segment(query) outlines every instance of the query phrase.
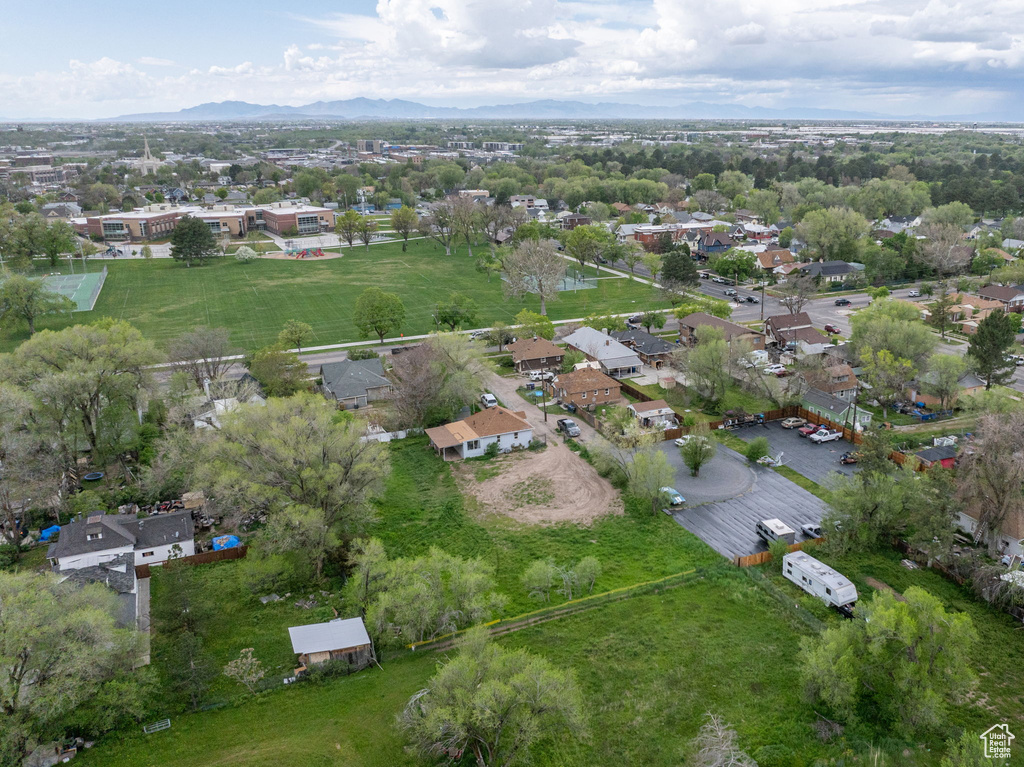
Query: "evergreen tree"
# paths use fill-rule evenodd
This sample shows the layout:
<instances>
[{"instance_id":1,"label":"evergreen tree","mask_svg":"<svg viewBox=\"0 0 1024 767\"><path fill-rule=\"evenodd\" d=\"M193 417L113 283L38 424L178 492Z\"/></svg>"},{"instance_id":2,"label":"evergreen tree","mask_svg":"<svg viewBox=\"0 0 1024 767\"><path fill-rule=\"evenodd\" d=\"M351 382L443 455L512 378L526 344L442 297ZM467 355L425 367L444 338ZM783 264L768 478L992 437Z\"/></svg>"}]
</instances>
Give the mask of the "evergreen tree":
<instances>
[{"instance_id":1,"label":"evergreen tree","mask_svg":"<svg viewBox=\"0 0 1024 767\"><path fill-rule=\"evenodd\" d=\"M202 264L208 258L218 254L218 248L216 240L210 228L205 221L191 216L184 216L175 227L171 237L171 255L175 260L184 261L188 267L195 262Z\"/></svg>"},{"instance_id":2,"label":"evergreen tree","mask_svg":"<svg viewBox=\"0 0 1024 767\"><path fill-rule=\"evenodd\" d=\"M661 281L665 286L675 289L697 285L699 281L698 271L691 257L680 249L674 249L664 254L661 275Z\"/></svg>"},{"instance_id":3,"label":"evergreen tree","mask_svg":"<svg viewBox=\"0 0 1024 767\"><path fill-rule=\"evenodd\" d=\"M1015 363L1007 360L1007 353L1014 341L1016 332L1019 327L1019 319L1001 311L995 311L979 323L977 331L971 338L967 354L978 376L986 382L986 391L994 385L1003 384L1011 378Z\"/></svg>"}]
</instances>

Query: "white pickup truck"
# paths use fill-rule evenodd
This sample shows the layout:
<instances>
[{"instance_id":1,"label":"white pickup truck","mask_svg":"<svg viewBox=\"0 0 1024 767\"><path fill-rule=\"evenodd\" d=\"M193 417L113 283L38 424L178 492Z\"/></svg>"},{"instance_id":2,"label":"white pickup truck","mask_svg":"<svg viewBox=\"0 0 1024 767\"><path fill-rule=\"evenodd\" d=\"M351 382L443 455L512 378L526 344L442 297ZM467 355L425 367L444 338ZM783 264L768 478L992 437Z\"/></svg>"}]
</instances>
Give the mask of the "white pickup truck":
<instances>
[{"instance_id":1,"label":"white pickup truck","mask_svg":"<svg viewBox=\"0 0 1024 767\"><path fill-rule=\"evenodd\" d=\"M841 431L826 429L823 428L809 436L810 441L818 444L835 440L841 439L843 435Z\"/></svg>"}]
</instances>

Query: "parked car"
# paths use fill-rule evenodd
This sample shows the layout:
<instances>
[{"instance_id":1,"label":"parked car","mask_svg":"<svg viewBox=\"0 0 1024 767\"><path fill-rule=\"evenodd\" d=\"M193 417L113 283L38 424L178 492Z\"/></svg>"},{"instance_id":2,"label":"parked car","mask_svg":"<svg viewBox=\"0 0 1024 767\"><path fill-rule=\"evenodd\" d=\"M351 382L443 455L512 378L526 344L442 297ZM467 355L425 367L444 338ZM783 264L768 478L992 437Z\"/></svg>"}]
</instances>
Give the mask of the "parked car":
<instances>
[{"instance_id":1,"label":"parked car","mask_svg":"<svg viewBox=\"0 0 1024 767\"><path fill-rule=\"evenodd\" d=\"M1024 365L1024 355L1018 355L1015 360L1015 365L1020 366Z\"/></svg>"},{"instance_id":2,"label":"parked car","mask_svg":"<svg viewBox=\"0 0 1024 767\"><path fill-rule=\"evenodd\" d=\"M557 423L558 428L569 437L576 437L580 436L581 432L579 428L572 419L564 418L558 420Z\"/></svg>"},{"instance_id":3,"label":"parked car","mask_svg":"<svg viewBox=\"0 0 1024 767\"><path fill-rule=\"evenodd\" d=\"M805 419L798 417L790 417L783 420L781 423L782 428L787 429L792 429L802 427L808 423Z\"/></svg>"},{"instance_id":4,"label":"parked car","mask_svg":"<svg viewBox=\"0 0 1024 767\"><path fill-rule=\"evenodd\" d=\"M555 373L548 371L535 371L537 370L529 372L529 380L534 381L552 381L555 377Z\"/></svg>"},{"instance_id":5,"label":"parked car","mask_svg":"<svg viewBox=\"0 0 1024 767\"><path fill-rule=\"evenodd\" d=\"M785 366L779 363L773 363L762 369L762 373L766 375L771 374L778 376L787 372Z\"/></svg>"},{"instance_id":6,"label":"parked car","mask_svg":"<svg viewBox=\"0 0 1024 767\"><path fill-rule=\"evenodd\" d=\"M480 395L480 402L484 408L489 408L497 406L497 400L493 394L485 393Z\"/></svg>"},{"instance_id":7,"label":"parked car","mask_svg":"<svg viewBox=\"0 0 1024 767\"><path fill-rule=\"evenodd\" d=\"M859 452L846 452L841 455L840 459L840 463L845 465L858 463L860 456Z\"/></svg>"},{"instance_id":8,"label":"parked car","mask_svg":"<svg viewBox=\"0 0 1024 767\"><path fill-rule=\"evenodd\" d=\"M723 284L726 282L725 278L724 278L720 276L715 276L711 278L714 283Z\"/></svg>"},{"instance_id":9,"label":"parked car","mask_svg":"<svg viewBox=\"0 0 1024 767\"><path fill-rule=\"evenodd\" d=\"M487 336L488 331L482 330L473 330L469 335L470 340L476 340L483 337Z\"/></svg>"},{"instance_id":10,"label":"parked car","mask_svg":"<svg viewBox=\"0 0 1024 767\"><path fill-rule=\"evenodd\" d=\"M816 424L808 423L804 426L799 428L798 432L799 436L807 437L817 431L822 427Z\"/></svg>"},{"instance_id":11,"label":"parked car","mask_svg":"<svg viewBox=\"0 0 1024 767\"><path fill-rule=\"evenodd\" d=\"M671 487L661 487L660 491L667 499L670 506L679 506L685 503L685 500L678 491Z\"/></svg>"},{"instance_id":12,"label":"parked car","mask_svg":"<svg viewBox=\"0 0 1024 767\"><path fill-rule=\"evenodd\" d=\"M841 439L844 434L840 431L823 428L809 436L809 440L816 444L820 444Z\"/></svg>"},{"instance_id":13,"label":"parked car","mask_svg":"<svg viewBox=\"0 0 1024 767\"><path fill-rule=\"evenodd\" d=\"M840 328L836 325L829 323L825 323L824 328L825 332L829 334L840 334L841 332Z\"/></svg>"},{"instance_id":14,"label":"parked car","mask_svg":"<svg viewBox=\"0 0 1024 767\"><path fill-rule=\"evenodd\" d=\"M813 539L822 538L822 533L820 524L808 523L801 525L801 532L808 538Z\"/></svg>"},{"instance_id":15,"label":"parked car","mask_svg":"<svg viewBox=\"0 0 1024 767\"><path fill-rule=\"evenodd\" d=\"M849 306L853 303L849 299L845 298L839 298L834 301L834 306Z\"/></svg>"},{"instance_id":16,"label":"parked car","mask_svg":"<svg viewBox=\"0 0 1024 767\"><path fill-rule=\"evenodd\" d=\"M724 296L735 296L737 295L737 291L733 288L728 288L723 291Z\"/></svg>"},{"instance_id":17,"label":"parked car","mask_svg":"<svg viewBox=\"0 0 1024 767\"><path fill-rule=\"evenodd\" d=\"M920 291L915 289L911 289L913 290L908 291L908 297L920 297L921 295Z\"/></svg>"},{"instance_id":18,"label":"parked car","mask_svg":"<svg viewBox=\"0 0 1024 767\"><path fill-rule=\"evenodd\" d=\"M756 296L749 295L745 297L745 301L750 304L759 304L759 300Z\"/></svg>"}]
</instances>

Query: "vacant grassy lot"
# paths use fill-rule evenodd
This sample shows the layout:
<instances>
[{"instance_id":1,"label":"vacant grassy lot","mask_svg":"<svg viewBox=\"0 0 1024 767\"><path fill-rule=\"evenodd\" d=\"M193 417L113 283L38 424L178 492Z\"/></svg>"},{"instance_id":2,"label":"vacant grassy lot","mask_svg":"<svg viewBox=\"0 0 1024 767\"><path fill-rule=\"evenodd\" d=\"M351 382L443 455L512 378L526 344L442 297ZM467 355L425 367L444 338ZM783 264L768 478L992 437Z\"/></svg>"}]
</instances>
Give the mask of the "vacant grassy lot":
<instances>
[{"instance_id":1,"label":"vacant grassy lot","mask_svg":"<svg viewBox=\"0 0 1024 767\"><path fill-rule=\"evenodd\" d=\"M229 258L214 260L205 266L188 268L169 259L91 262L90 271L109 267L109 276L92 312L74 314L73 323L87 322L106 316L128 320L159 345L197 325L231 328L234 342L248 351L273 342L286 320L295 319L309 323L315 331L309 346L361 340L353 321L353 304L364 288L374 286L399 294L406 306L406 321L401 331L408 335L427 333L436 329L432 316L436 303L455 290L475 299L480 313L475 326L486 327L497 321L509 322L524 307L539 311L539 302L533 295L521 302L504 300L501 279L479 273L463 248L451 258L427 240L412 241L406 254L398 243L346 250L343 258L316 262L263 259L246 265ZM609 277L600 279L597 288L564 293L547 307L551 319L564 319L665 306L651 287L625 279ZM0 337L0 350L8 350L28 336L26 331ZM63 318L45 318L36 325L41 328L60 328L73 322Z\"/></svg>"}]
</instances>

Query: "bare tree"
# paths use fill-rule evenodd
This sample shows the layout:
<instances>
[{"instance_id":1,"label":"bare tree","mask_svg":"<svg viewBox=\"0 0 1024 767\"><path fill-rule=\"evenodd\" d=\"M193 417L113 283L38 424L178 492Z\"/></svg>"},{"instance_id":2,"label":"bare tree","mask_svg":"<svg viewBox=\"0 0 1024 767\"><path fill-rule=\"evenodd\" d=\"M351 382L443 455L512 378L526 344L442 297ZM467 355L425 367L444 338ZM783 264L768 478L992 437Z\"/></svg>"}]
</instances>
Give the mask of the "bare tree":
<instances>
[{"instance_id":1,"label":"bare tree","mask_svg":"<svg viewBox=\"0 0 1024 767\"><path fill-rule=\"evenodd\" d=\"M242 650L239 657L228 663L223 673L227 676L242 684L254 695L257 691L257 685L265 674L262 664L254 654L254 648L249 647Z\"/></svg>"},{"instance_id":2,"label":"bare tree","mask_svg":"<svg viewBox=\"0 0 1024 767\"><path fill-rule=\"evenodd\" d=\"M454 208L451 202L446 200L436 204L429 215L420 218L418 228L420 233L424 236L434 240L444 247L446 255L451 255L451 247L456 236Z\"/></svg>"},{"instance_id":3,"label":"bare tree","mask_svg":"<svg viewBox=\"0 0 1024 767\"><path fill-rule=\"evenodd\" d=\"M498 236L506 229L512 227L513 213L514 209L507 205L495 205L484 205L479 215L479 222L482 229L487 236L489 246L493 256L496 248Z\"/></svg>"},{"instance_id":4,"label":"bare tree","mask_svg":"<svg viewBox=\"0 0 1024 767\"><path fill-rule=\"evenodd\" d=\"M566 273L566 263L551 243L544 241L524 240L505 260L504 265L507 279L504 286L506 296L521 298L529 293L537 294L540 300L540 314L546 315L546 301L557 299L559 286Z\"/></svg>"},{"instance_id":5,"label":"bare tree","mask_svg":"<svg viewBox=\"0 0 1024 767\"><path fill-rule=\"evenodd\" d=\"M480 350L475 345L467 344L463 335L441 334L433 336L415 348L394 358L390 377L394 383L394 391L388 396L395 414L395 425L399 428L431 426L452 420L458 412L475 398L480 389L480 378L485 369Z\"/></svg>"},{"instance_id":6,"label":"bare tree","mask_svg":"<svg viewBox=\"0 0 1024 767\"><path fill-rule=\"evenodd\" d=\"M706 716L706 720L693 742L694 758L690 763L694 767L757 767L757 763L736 744L737 735L734 729L721 717L709 712Z\"/></svg>"},{"instance_id":7,"label":"bare tree","mask_svg":"<svg viewBox=\"0 0 1024 767\"><path fill-rule=\"evenodd\" d=\"M1016 412L981 417L978 427L978 436L972 444L972 449L961 461L957 475L958 493L966 505L969 515L977 520L976 540L987 539L990 553L998 554L1003 524L1011 517L1024 514L1024 495L1020 492L1024 484L1024 413Z\"/></svg>"},{"instance_id":8,"label":"bare tree","mask_svg":"<svg viewBox=\"0 0 1024 767\"><path fill-rule=\"evenodd\" d=\"M460 197L452 203L453 217L453 227L456 239L464 239L468 249L468 254L472 259L472 244L481 227L480 206L470 198Z\"/></svg>"},{"instance_id":9,"label":"bare tree","mask_svg":"<svg viewBox=\"0 0 1024 767\"><path fill-rule=\"evenodd\" d=\"M200 326L179 336L170 343L168 351L169 359L180 369L186 372L199 388L203 387L205 380L214 381L220 379L235 361L228 358L237 353L230 340L230 331L225 328L211 328Z\"/></svg>"},{"instance_id":10,"label":"bare tree","mask_svg":"<svg viewBox=\"0 0 1024 767\"><path fill-rule=\"evenodd\" d=\"M713 213L724 208L728 204L728 200L721 194L712 190L699 190L693 194L692 200L697 204L699 210L708 213Z\"/></svg>"},{"instance_id":11,"label":"bare tree","mask_svg":"<svg viewBox=\"0 0 1024 767\"><path fill-rule=\"evenodd\" d=\"M917 232L927 238L921 242L920 254L923 261L934 269L942 277L964 271L970 263L972 255L972 247L964 245L964 233L959 227L951 224L925 224Z\"/></svg>"},{"instance_id":12,"label":"bare tree","mask_svg":"<svg viewBox=\"0 0 1024 767\"><path fill-rule=\"evenodd\" d=\"M817 287L813 278L806 275L790 279L778 289L781 294L780 302L790 314L800 313L816 292Z\"/></svg>"}]
</instances>

